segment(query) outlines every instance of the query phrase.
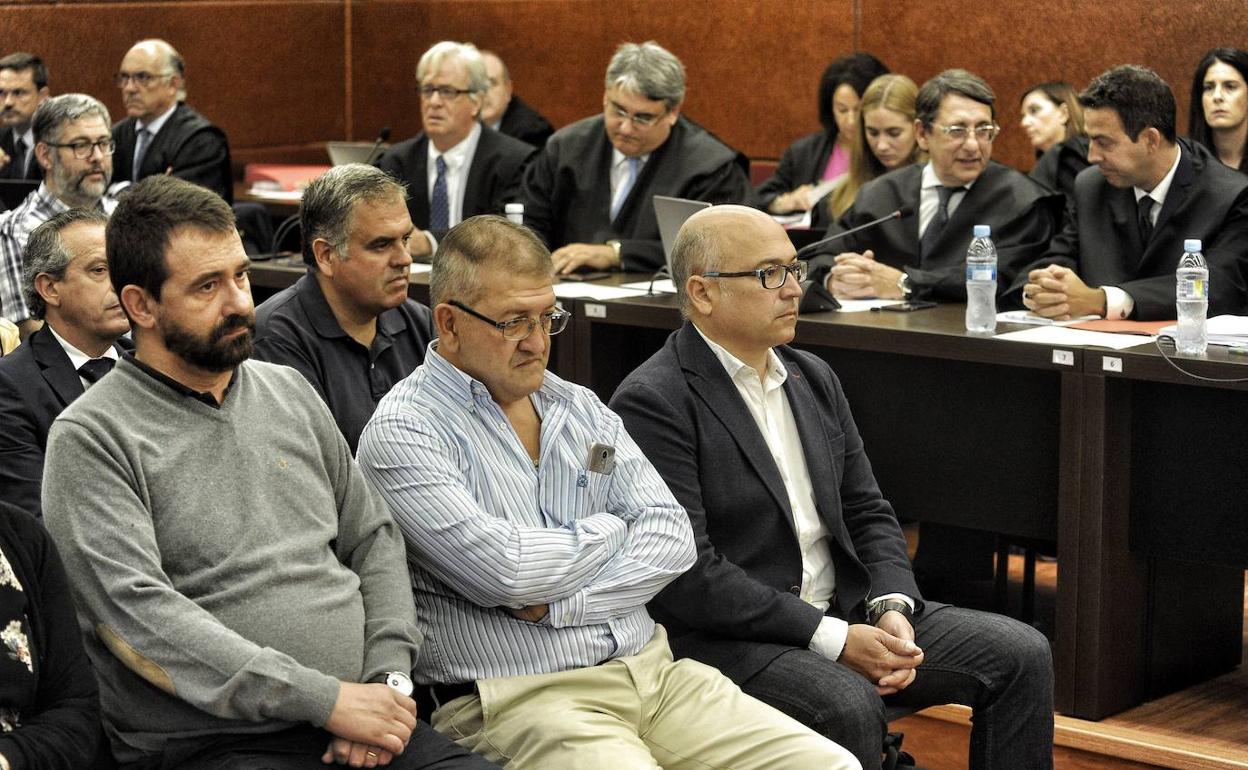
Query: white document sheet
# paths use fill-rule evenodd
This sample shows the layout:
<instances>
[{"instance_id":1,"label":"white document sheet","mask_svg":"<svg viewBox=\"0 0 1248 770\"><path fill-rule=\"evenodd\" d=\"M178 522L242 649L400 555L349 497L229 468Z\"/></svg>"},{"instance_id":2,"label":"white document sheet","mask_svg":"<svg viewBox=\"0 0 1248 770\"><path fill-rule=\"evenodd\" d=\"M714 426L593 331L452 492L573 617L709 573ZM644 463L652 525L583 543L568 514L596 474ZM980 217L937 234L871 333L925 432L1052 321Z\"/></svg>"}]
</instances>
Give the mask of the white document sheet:
<instances>
[{"instance_id":1,"label":"white document sheet","mask_svg":"<svg viewBox=\"0 0 1248 770\"><path fill-rule=\"evenodd\" d=\"M1141 335L1097 332L1053 326L1038 326L1030 329L995 335L993 339L1033 343L1059 347L1083 346L1088 347L1101 347L1120 350L1154 342L1157 337Z\"/></svg>"}]
</instances>

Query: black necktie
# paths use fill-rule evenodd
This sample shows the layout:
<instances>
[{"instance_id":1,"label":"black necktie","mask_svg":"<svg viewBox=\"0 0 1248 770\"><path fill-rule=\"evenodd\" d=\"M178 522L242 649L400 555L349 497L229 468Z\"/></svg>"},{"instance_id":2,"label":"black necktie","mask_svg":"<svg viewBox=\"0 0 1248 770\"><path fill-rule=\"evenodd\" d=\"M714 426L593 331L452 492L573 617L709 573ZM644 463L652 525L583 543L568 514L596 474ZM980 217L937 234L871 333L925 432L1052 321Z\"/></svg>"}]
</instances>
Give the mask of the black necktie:
<instances>
[{"instance_id":1,"label":"black necktie","mask_svg":"<svg viewBox=\"0 0 1248 770\"><path fill-rule=\"evenodd\" d=\"M1137 209L1139 230L1142 244L1147 246L1153 231L1153 224L1151 214L1155 204L1154 199L1147 195L1137 200Z\"/></svg>"},{"instance_id":2,"label":"black necktie","mask_svg":"<svg viewBox=\"0 0 1248 770\"><path fill-rule=\"evenodd\" d=\"M19 137L15 139L14 148L14 156L10 161L13 169L12 178L17 179L24 179L26 175L27 164L26 163L26 148L24 140Z\"/></svg>"},{"instance_id":3,"label":"black necktie","mask_svg":"<svg viewBox=\"0 0 1248 770\"><path fill-rule=\"evenodd\" d=\"M88 361L78 368L78 372L81 378L89 384L93 384L109 372L113 367L115 363L115 359L109 358L96 358Z\"/></svg>"},{"instance_id":4,"label":"black necktie","mask_svg":"<svg viewBox=\"0 0 1248 770\"><path fill-rule=\"evenodd\" d=\"M925 260L932 250L936 242L948 221L949 217L948 206L953 193L966 189L962 187L954 187L942 186L937 189L939 200L939 206L936 214L922 235L920 246L920 261Z\"/></svg>"}]
</instances>

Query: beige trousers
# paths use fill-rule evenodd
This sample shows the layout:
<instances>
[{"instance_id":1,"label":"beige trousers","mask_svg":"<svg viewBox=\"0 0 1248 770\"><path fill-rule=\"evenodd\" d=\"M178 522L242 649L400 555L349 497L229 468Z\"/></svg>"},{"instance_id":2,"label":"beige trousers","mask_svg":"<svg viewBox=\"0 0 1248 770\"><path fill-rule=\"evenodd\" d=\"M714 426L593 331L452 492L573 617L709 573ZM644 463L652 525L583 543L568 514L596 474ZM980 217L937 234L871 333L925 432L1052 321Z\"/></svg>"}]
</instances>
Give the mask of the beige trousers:
<instances>
[{"instance_id":1,"label":"beige trousers","mask_svg":"<svg viewBox=\"0 0 1248 770\"><path fill-rule=\"evenodd\" d=\"M849 752L782 713L750 697L717 670L692 660L674 661L662 626L638 655L615 659L597 666L550 674L478 680L478 695L467 695L444 704L432 714L432 727L457 743L511 770L709 770L860 770L860 764Z\"/></svg>"}]
</instances>

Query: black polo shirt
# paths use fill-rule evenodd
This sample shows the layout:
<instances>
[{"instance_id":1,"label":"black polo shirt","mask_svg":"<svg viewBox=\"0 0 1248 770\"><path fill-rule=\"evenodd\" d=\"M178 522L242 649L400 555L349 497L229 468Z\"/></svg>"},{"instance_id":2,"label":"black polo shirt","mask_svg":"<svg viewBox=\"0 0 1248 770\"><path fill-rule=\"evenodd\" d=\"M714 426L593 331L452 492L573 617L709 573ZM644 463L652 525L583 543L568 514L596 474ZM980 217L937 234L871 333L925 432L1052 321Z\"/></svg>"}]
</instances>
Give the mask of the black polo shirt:
<instances>
[{"instance_id":1,"label":"black polo shirt","mask_svg":"<svg viewBox=\"0 0 1248 770\"><path fill-rule=\"evenodd\" d=\"M314 275L309 272L295 283L264 302L257 309L257 333L254 358L290 366L303 374L325 401L354 454L361 433L379 401L391 388L423 362L426 350L433 337L431 311L410 299L378 316L376 335L370 348L366 348L346 333L336 320Z\"/></svg>"}]
</instances>

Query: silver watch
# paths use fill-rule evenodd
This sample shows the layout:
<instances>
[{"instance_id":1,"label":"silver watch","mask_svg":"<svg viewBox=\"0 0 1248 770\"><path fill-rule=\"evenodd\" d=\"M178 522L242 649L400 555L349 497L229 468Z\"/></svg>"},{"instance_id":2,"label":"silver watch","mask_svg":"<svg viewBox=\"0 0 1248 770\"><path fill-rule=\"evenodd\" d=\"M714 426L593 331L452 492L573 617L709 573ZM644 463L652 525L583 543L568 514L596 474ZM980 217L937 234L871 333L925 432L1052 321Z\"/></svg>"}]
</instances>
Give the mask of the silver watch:
<instances>
[{"instance_id":1,"label":"silver watch","mask_svg":"<svg viewBox=\"0 0 1248 770\"><path fill-rule=\"evenodd\" d=\"M385 684L406 697L411 697L413 690L413 684L408 674L400 671L392 671L385 674Z\"/></svg>"},{"instance_id":2,"label":"silver watch","mask_svg":"<svg viewBox=\"0 0 1248 770\"><path fill-rule=\"evenodd\" d=\"M902 270L901 276L898 279L896 284L901 294L903 299L908 299L913 291L908 274Z\"/></svg>"}]
</instances>

